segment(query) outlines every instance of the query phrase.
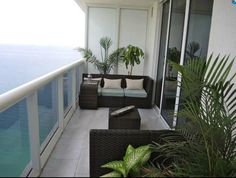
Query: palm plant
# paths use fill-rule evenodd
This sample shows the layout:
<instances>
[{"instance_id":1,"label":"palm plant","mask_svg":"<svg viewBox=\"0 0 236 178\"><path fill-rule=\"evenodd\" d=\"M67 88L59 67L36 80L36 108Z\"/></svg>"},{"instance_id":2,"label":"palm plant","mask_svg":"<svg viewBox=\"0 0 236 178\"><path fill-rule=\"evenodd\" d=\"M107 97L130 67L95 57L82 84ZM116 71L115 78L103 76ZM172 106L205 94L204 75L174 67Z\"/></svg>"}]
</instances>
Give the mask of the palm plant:
<instances>
[{"instance_id":1,"label":"palm plant","mask_svg":"<svg viewBox=\"0 0 236 178\"><path fill-rule=\"evenodd\" d=\"M220 176L224 177L229 176L236 176L236 125L236 90L232 81L235 77L236 73L230 76L231 71L234 60L229 61L229 57L224 57L220 59L220 55L213 60L212 54L207 61L199 59L200 60L188 60L186 64L182 66L176 63L172 62L173 67L181 73L182 80L178 85L182 86L181 105L178 117L186 118L186 123L184 126L177 128L177 134L165 135L161 138L165 144L160 145L156 143L152 147L153 151L160 153L161 156L166 158L160 163L156 163L155 166L149 169L149 175L153 175L153 172L159 175L166 176ZM176 140L181 140L177 142Z\"/></svg>"},{"instance_id":2,"label":"palm plant","mask_svg":"<svg viewBox=\"0 0 236 178\"><path fill-rule=\"evenodd\" d=\"M200 46L198 42L193 41L189 43L187 47L186 53L189 59L193 59L198 58L200 57L195 54L200 50Z\"/></svg>"},{"instance_id":3,"label":"palm plant","mask_svg":"<svg viewBox=\"0 0 236 178\"><path fill-rule=\"evenodd\" d=\"M100 46L101 54L101 60L97 59L97 58L92 52L90 49L80 48L79 47L78 51L81 52L86 61L92 63L97 68L100 73L105 74L109 74L111 70L112 69L117 66L120 61L121 63L121 59L123 55L125 49L123 48L119 48L111 53L110 55L109 52L109 48L110 48L112 44L112 40L108 37L102 37L99 42Z\"/></svg>"}]
</instances>

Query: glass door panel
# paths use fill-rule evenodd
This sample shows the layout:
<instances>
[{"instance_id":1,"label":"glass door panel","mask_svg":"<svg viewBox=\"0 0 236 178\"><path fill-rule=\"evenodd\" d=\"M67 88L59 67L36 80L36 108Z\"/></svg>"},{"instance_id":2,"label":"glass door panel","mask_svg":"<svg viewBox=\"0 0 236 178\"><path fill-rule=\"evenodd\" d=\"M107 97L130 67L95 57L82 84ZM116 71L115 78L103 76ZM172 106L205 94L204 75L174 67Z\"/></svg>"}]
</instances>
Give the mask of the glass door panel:
<instances>
[{"instance_id":1,"label":"glass door panel","mask_svg":"<svg viewBox=\"0 0 236 178\"><path fill-rule=\"evenodd\" d=\"M213 0L191 0L189 15L188 29L186 42L186 46L184 63L186 63L189 59L193 58L197 60L205 60L207 56L208 47L210 30L211 22L212 10L213 4ZM177 126L179 126L185 123L185 120L182 118L178 118L177 122ZM180 102L181 104L181 99Z\"/></svg>"},{"instance_id":2,"label":"glass door panel","mask_svg":"<svg viewBox=\"0 0 236 178\"><path fill-rule=\"evenodd\" d=\"M163 11L162 20L161 33L160 46L159 59L157 72L156 87L156 92L155 101L156 105L160 108L161 91L162 87L163 73L164 64L165 52L166 47L167 33L168 23L169 9L170 1L167 1L167 2L163 4Z\"/></svg>"},{"instance_id":3,"label":"glass door panel","mask_svg":"<svg viewBox=\"0 0 236 178\"><path fill-rule=\"evenodd\" d=\"M186 0L173 0L172 3L171 13L169 38L167 52L167 56L165 60L164 83L162 97L161 114L171 128L173 124L173 117L175 106L176 95L177 85L177 73L170 64L169 61L172 61L178 63L180 62L180 58L182 42L184 22L185 16Z\"/></svg>"}]
</instances>

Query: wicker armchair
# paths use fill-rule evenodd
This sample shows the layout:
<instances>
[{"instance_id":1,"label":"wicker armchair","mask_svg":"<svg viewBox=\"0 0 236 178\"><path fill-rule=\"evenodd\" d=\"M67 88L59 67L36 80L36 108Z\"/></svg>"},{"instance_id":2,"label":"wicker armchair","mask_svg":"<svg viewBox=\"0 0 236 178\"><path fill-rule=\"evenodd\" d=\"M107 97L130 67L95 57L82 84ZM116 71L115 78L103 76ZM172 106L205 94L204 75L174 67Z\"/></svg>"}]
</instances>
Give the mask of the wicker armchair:
<instances>
[{"instance_id":1,"label":"wicker armchair","mask_svg":"<svg viewBox=\"0 0 236 178\"><path fill-rule=\"evenodd\" d=\"M135 147L152 143L154 141L160 143L161 143L161 139L160 139L162 134L166 134L175 131L167 130L100 130L96 129L90 131L90 177L98 177L112 171L104 168L101 168L101 165L114 160L121 160L124 155L126 149L129 144L130 144Z\"/></svg>"}]
</instances>

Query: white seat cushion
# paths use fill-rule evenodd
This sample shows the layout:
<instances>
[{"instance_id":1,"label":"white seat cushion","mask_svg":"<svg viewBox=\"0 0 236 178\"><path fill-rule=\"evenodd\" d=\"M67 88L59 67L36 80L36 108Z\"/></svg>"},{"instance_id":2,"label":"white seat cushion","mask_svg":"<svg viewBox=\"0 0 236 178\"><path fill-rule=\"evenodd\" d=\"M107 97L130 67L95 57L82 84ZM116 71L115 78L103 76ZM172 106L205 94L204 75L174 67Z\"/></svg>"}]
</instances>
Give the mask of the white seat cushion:
<instances>
[{"instance_id":1,"label":"white seat cushion","mask_svg":"<svg viewBox=\"0 0 236 178\"><path fill-rule=\"evenodd\" d=\"M139 90L143 89L143 80L145 79L127 79L126 77L126 87L127 85L126 89L131 90Z\"/></svg>"},{"instance_id":2,"label":"white seat cushion","mask_svg":"<svg viewBox=\"0 0 236 178\"><path fill-rule=\"evenodd\" d=\"M107 89L121 89L121 79L108 79L104 78L104 87L102 88Z\"/></svg>"}]
</instances>

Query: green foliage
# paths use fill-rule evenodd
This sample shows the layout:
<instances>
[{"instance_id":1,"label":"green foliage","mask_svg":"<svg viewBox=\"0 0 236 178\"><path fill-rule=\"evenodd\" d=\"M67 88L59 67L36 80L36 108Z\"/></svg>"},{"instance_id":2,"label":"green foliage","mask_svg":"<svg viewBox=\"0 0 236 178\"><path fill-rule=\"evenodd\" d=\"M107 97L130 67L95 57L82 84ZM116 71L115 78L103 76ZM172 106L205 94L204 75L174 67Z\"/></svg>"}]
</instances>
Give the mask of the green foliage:
<instances>
[{"instance_id":1,"label":"green foliage","mask_svg":"<svg viewBox=\"0 0 236 178\"><path fill-rule=\"evenodd\" d=\"M188 59L195 59L200 57L196 55L196 51L197 53L199 49L200 51L200 46L198 42L193 41L189 43L187 47L186 53L188 57Z\"/></svg>"},{"instance_id":2,"label":"green foliage","mask_svg":"<svg viewBox=\"0 0 236 178\"><path fill-rule=\"evenodd\" d=\"M144 57L144 52L140 48L135 46L129 45L126 49L124 55L123 62L124 62L127 69L128 69L128 66L130 66L130 71L127 73L130 75L132 75L133 66L134 66L136 62L136 64L140 64L140 59Z\"/></svg>"},{"instance_id":3,"label":"green foliage","mask_svg":"<svg viewBox=\"0 0 236 178\"><path fill-rule=\"evenodd\" d=\"M168 48L167 57L168 61L173 61L171 62L179 63L180 61L181 52L175 47L173 48ZM169 81L171 77L176 77L177 76L172 76L171 73L172 71L173 73L173 68L171 64L171 63L168 62L168 68L167 66L168 71L167 76L169 79Z\"/></svg>"},{"instance_id":4,"label":"green foliage","mask_svg":"<svg viewBox=\"0 0 236 178\"><path fill-rule=\"evenodd\" d=\"M152 146L152 150L159 153L164 159L155 165L155 169L150 169L152 173L160 173L164 176L214 176L218 177L236 176L236 166L235 162L236 154L236 129L235 125L236 121L236 90L233 82L232 81L236 75L235 71L232 77L230 74L234 60L229 60L229 56L221 58L218 55L214 60L212 54L207 61L201 59L195 60L197 59L188 60L186 64L182 66L176 63L172 62L173 67L181 73L182 77L182 81L178 83L182 88L180 112L178 113L177 117L186 119L186 123L181 127L177 128L177 132L162 137L164 144L155 144Z\"/></svg>"},{"instance_id":5,"label":"green foliage","mask_svg":"<svg viewBox=\"0 0 236 178\"><path fill-rule=\"evenodd\" d=\"M121 177L122 176L119 172L115 171L111 172L100 177Z\"/></svg>"},{"instance_id":6,"label":"green foliage","mask_svg":"<svg viewBox=\"0 0 236 178\"><path fill-rule=\"evenodd\" d=\"M179 50L175 47L173 48L169 48L168 51L167 56L168 60L173 61L171 62L179 63L180 61L180 56L181 54Z\"/></svg>"},{"instance_id":7,"label":"green foliage","mask_svg":"<svg viewBox=\"0 0 236 178\"><path fill-rule=\"evenodd\" d=\"M112 43L111 39L107 37L102 37L99 42L101 51L101 60L97 59L95 55L93 55L92 51L89 49L79 48L78 51L81 52L86 61L92 63L97 68L99 72L103 74L107 74L110 73L111 69L112 69L119 64L118 63L122 61L123 55L125 48L120 48L114 51L110 54L109 53L109 48L111 47Z\"/></svg>"},{"instance_id":8,"label":"green foliage","mask_svg":"<svg viewBox=\"0 0 236 178\"><path fill-rule=\"evenodd\" d=\"M109 177L109 176L113 177L113 175L122 177L120 176L126 177L130 175L133 176L139 176L142 166L147 163L147 162L150 158L151 153L149 145L141 146L137 148L133 148L130 144L127 148L125 155L123 158L123 160L115 161L110 162L102 166L102 168L109 168L113 170L114 171L110 173L102 176L103 177Z\"/></svg>"}]
</instances>

